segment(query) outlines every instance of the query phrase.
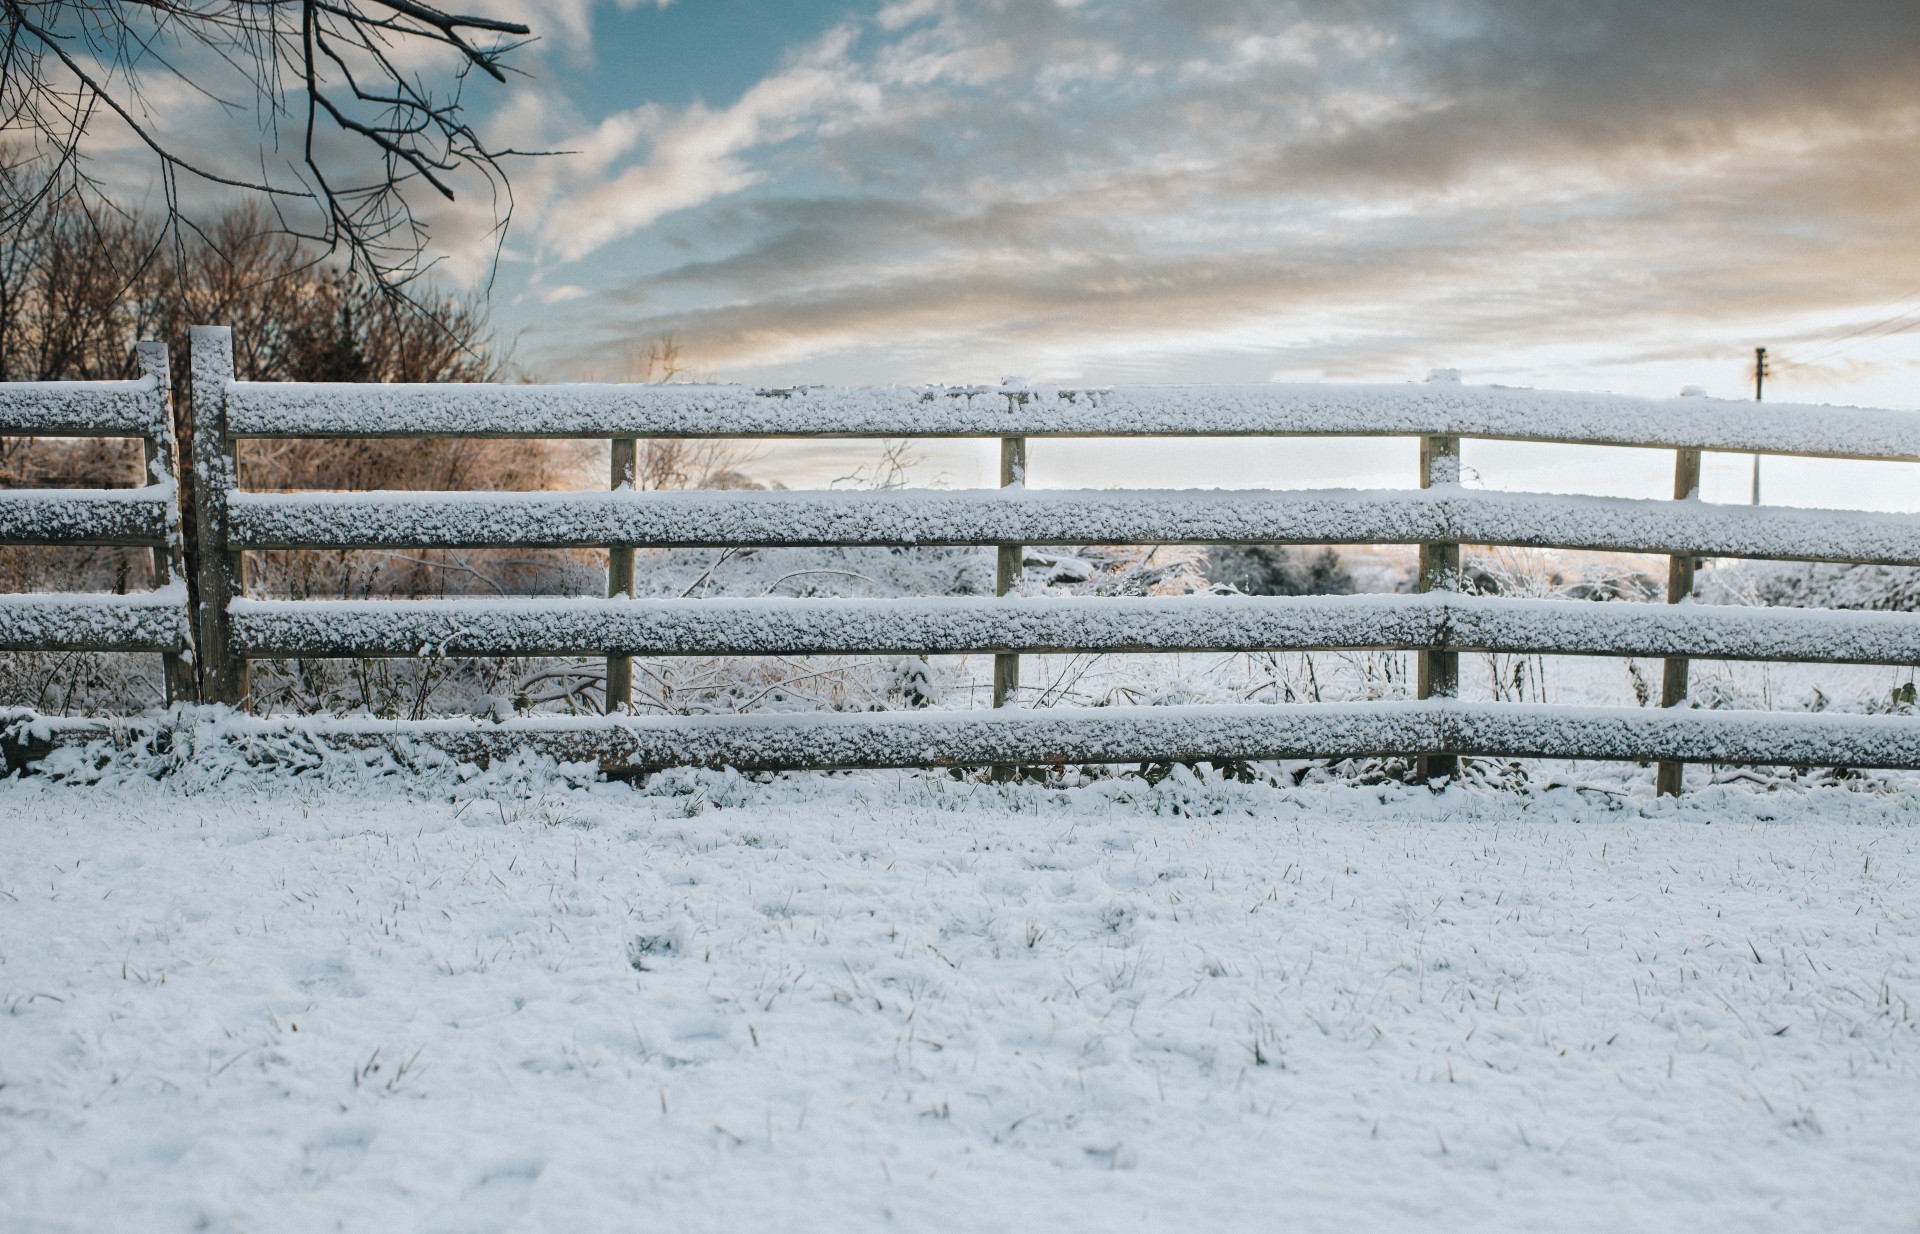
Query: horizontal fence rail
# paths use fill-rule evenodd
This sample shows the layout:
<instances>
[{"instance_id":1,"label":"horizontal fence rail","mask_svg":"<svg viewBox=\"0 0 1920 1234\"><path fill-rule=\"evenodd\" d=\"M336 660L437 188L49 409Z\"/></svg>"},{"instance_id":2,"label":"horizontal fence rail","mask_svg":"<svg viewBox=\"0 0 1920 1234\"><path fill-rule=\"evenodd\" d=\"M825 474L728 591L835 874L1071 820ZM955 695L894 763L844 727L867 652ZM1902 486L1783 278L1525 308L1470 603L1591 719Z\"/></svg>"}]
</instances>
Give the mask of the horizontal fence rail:
<instances>
[{"instance_id":1,"label":"horizontal fence rail","mask_svg":"<svg viewBox=\"0 0 1920 1234\"><path fill-rule=\"evenodd\" d=\"M1354 544L1448 542L1661 554L1920 565L1920 516L1478 491L1448 486L1406 491L1065 490L855 491L832 492L294 493L235 492L229 504L232 543L247 549L423 547L775 547L1042 544Z\"/></svg>"},{"instance_id":2,"label":"horizontal fence rail","mask_svg":"<svg viewBox=\"0 0 1920 1234\"><path fill-rule=\"evenodd\" d=\"M1695 564L1707 557L1920 565L1920 515L1716 505L1698 500L1701 451L1920 462L1920 415L1887 411L1426 384L1062 389L1020 386L848 389L681 385L357 385L236 381L229 330L193 330L195 602L187 609L165 352L143 344L139 381L0 386L0 435L134 435L148 440L149 485L135 490L0 490L0 543L132 545L153 548L163 586L146 596L0 596L0 649L159 651L169 656L169 698L246 705L249 659L499 656L605 657L607 710L629 706L632 656L992 655L994 710L479 721L296 720L278 724L201 711L127 724L0 717L9 762L62 747L210 739L238 741L267 762L305 750L382 751L404 760L418 744L478 762L526 749L630 771L683 764L767 768L1027 765L1397 756L1417 760L1421 778L1451 777L1461 756L1657 761L1659 792L1679 791L1683 763L1920 768L1920 720L1907 717L1705 711L1686 707L1690 659L1920 666L1920 615L1692 604ZM1417 652L1416 700L1349 704L1023 709L1019 657L1047 653L1351 651ZM1393 490L1035 490L1027 487L1031 437L1403 436L1419 441L1419 487ZM1420 547L1419 594L1330 597L1021 596L1025 545L1397 544ZM613 444L607 492L248 492L240 484L238 444L249 439L438 437L606 439ZM998 438L1001 488L963 491L635 492L640 438ZM995 596L886 599L633 599L635 549L990 546L997 557ZM606 549L608 598L288 600L247 596L247 555L267 550ZM1674 450L1673 501L1494 492L1461 485L1463 438ZM1667 605L1462 595L1462 544L1649 554L1667 558ZM1603 708L1460 702L1460 653L1641 657L1662 660L1660 708Z\"/></svg>"},{"instance_id":3,"label":"horizontal fence rail","mask_svg":"<svg viewBox=\"0 0 1920 1234\"><path fill-rule=\"evenodd\" d=\"M150 592L129 594L0 594L0 650L152 652L174 653L190 645L188 598L184 583L177 581Z\"/></svg>"},{"instance_id":4,"label":"horizontal fence rail","mask_svg":"<svg viewBox=\"0 0 1920 1234\"><path fill-rule=\"evenodd\" d=\"M106 490L58 489L0 490L0 543L24 545L64 544L151 547L165 547L178 521L173 505L176 495L172 485L151 485L136 489Z\"/></svg>"},{"instance_id":5,"label":"horizontal fence rail","mask_svg":"<svg viewBox=\"0 0 1920 1234\"><path fill-rule=\"evenodd\" d=\"M134 380L108 381L0 382L0 436L148 438L156 429L156 406L165 404L164 376L150 374Z\"/></svg>"},{"instance_id":6,"label":"horizontal fence rail","mask_svg":"<svg viewBox=\"0 0 1920 1234\"><path fill-rule=\"evenodd\" d=\"M236 743L258 764L304 765L315 752L385 751L403 765L421 760L421 746L461 762L483 763L528 751L570 762L593 762L618 773L689 765L762 770L1287 760L1405 755L1612 760L1904 769L1920 769L1920 724L1903 717L1486 703L1446 701L881 713L623 718L397 721L356 718L283 722L243 721L220 715L197 733L189 715L182 723L59 720L0 712L0 749L14 767L64 748L100 750L178 741Z\"/></svg>"},{"instance_id":7,"label":"horizontal fence rail","mask_svg":"<svg viewBox=\"0 0 1920 1234\"><path fill-rule=\"evenodd\" d=\"M1474 387L1454 383L1355 385L1288 384L1100 389L955 388L783 389L701 385L382 385L233 382L227 389L229 433L238 438L436 436L626 438L643 437L866 437L1433 436L1920 462L1920 416L1881 410Z\"/></svg>"},{"instance_id":8,"label":"horizontal fence rail","mask_svg":"<svg viewBox=\"0 0 1920 1234\"><path fill-rule=\"evenodd\" d=\"M341 656L670 656L1377 650L1441 649L1506 653L1723 659L1896 665L1920 662L1920 619L1904 613L1510 599L1433 593L1425 595L1269 597L1039 597L866 600L803 599L613 600L583 599L331 601L237 601L232 609L234 637L248 656L282 658Z\"/></svg>"}]
</instances>

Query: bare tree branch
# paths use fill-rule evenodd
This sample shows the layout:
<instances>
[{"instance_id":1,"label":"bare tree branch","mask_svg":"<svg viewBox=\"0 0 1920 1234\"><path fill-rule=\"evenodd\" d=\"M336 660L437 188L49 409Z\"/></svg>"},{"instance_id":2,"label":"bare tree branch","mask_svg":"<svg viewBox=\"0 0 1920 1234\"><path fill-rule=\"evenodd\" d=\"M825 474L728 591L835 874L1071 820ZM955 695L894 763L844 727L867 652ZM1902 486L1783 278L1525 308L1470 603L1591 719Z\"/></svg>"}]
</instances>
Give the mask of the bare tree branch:
<instances>
[{"instance_id":1,"label":"bare tree branch","mask_svg":"<svg viewBox=\"0 0 1920 1234\"><path fill-rule=\"evenodd\" d=\"M72 196L112 204L89 159L101 140L100 121L109 115L128 130L151 157L166 204L166 228L177 256L184 253L183 233L205 236L180 191L185 179L270 203L280 229L395 299L433 262L426 221L415 211L418 192L449 203L471 190L487 193L497 252L512 214L511 187L503 163L525 152L491 145L468 120L463 91L474 70L504 84L511 55L531 39L524 23L450 12L419 0L0 0L0 163L33 165L35 174L0 182L0 228L14 230ZM258 176L223 169L213 146L220 133L188 131L149 99L149 88L161 81L183 87L231 119L251 96L259 124ZM280 122L298 117L302 128L298 151L282 149ZM437 52L443 67L436 83L409 66Z\"/></svg>"}]
</instances>

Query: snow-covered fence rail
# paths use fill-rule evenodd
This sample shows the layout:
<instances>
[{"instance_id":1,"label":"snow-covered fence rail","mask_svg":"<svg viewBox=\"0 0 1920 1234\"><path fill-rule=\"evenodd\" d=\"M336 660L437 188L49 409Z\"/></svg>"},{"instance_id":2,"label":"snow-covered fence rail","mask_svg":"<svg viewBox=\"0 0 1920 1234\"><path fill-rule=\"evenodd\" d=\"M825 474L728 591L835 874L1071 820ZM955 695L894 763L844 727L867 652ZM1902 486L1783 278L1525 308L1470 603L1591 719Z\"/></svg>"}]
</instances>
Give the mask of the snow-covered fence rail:
<instances>
[{"instance_id":1,"label":"snow-covered fence rail","mask_svg":"<svg viewBox=\"0 0 1920 1234\"><path fill-rule=\"evenodd\" d=\"M101 545L148 548L152 551L154 589L143 594L0 594L0 650L157 652L164 656L168 701L195 698L191 629L182 553L177 457L169 395L169 368L165 345L146 341L136 347L141 377L124 381L0 383L0 437L136 437L144 443L144 486L128 489L0 489L0 545Z\"/></svg>"},{"instance_id":2,"label":"snow-covered fence rail","mask_svg":"<svg viewBox=\"0 0 1920 1234\"><path fill-rule=\"evenodd\" d=\"M324 752L381 751L403 766L440 756L483 763L525 751L622 770L705 765L754 770L1158 762L1338 758L1399 755L1705 762L1920 769L1920 722L1889 716L1543 705L1436 700L1324 704L1078 708L672 717L521 717L498 723L469 719L385 721L369 717L267 720L229 716L204 723L191 711L170 720L56 719L0 709L0 739L10 766L45 757L59 748L144 748L178 757L211 742L237 743L249 762L310 767Z\"/></svg>"},{"instance_id":3,"label":"snow-covered fence rail","mask_svg":"<svg viewBox=\"0 0 1920 1234\"><path fill-rule=\"evenodd\" d=\"M1920 622L1905 613L1531 600L1432 593L1428 595L954 598L883 600L824 599L235 601L231 611L234 635L252 656L290 658L321 653L346 656L663 656L1195 652L1220 650L1422 650L1636 657L1696 656L1719 659L1903 665L1920 663Z\"/></svg>"},{"instance_id":4,"label":"snow-covered fence rail","mask_svg":"<svg viewBox=\"0 0 1920 1234\"><path fill-rule=\"evenodd\" d=\"M1158 387L1108 389L972 388L769 388L691 385L380 385L234 382L227 390L229 433L242 438L469 436L547 438L719 437L768 438L1291 436L1428 436L1797 455L1811 457L1920 461L1920 416L1894 411L1507 389L1455 383Z\"/></svg>"},{"instance_id":5,"label":"snow-covered fence rail","mask_svg":"<svg viewBox=\"0 0 1920 1234\"><path fill-rule=\"evenodd\" d=\"M340 385L235 381L226 330L195 330L193 359L202 682L208 701L243 703L250 657L607 655L608 711L625 710L628 656L815 654L993 654L995 711L987 714L509 721L505 724L317 722L304 730L318 743L366 747L417 735L458 755L526 748L617 763L722 762L744 767L935 765L1417 754L1427 775L1447 774L1459 755L1657 759L1661 791L1677 791L1683 761L1742 761L1861 766L1920 766L1920 720L1708 714L1684 709L1689 658L1920 664L1920 619L1912 615L1688 605L1695 559L1710 556L1920 565L1920 516L1708 505L1696 497L1702 450L1920 462L1920 417L1896 412L1538 392L1457 384L1068 390L998 388L761 390L712 386ZM1415 650L1420 704L1029 712L1019 708L1019 656L1037 652ZM1416 436L1421 444L1420 488L1384 491L1038 491L1025 487L1029 437L1160 436ZM1415 543L1422 551L1419 596L1038 598L1014 596L1024 545L1028 544ZM234 460L241 439L414 437L595 437L613 441L613 489L603 492L262 493L240 490ZM1001 441L1001 488L981 491L636 492L630 482L637 438L986 437ZM634 548L973 545L998 547L997 599L815 600L633 600ZM282 601L244 597L245 554L267 549L585 547L609 550L609 599ZM1463 437L1674 449L1676 501L1468 491L1459 481ZM1520 600L1457 593L1461 543L1663 554L1672 560L1668 606ZM1455 703L1460 652L1664 657L1663 709L1583 709ZM0 525L111 524L107 497L56 516L0 503Z\"/></svg>"},{"instance_id":6,"label":"snow-covered fence rail","mask_svg":"<svg viewBox=\"0 0 1920 1234\"><path fill-rule=\"evenodd\" d=\"M1920 564L1920 516L1474 491L1452 486L1400 491L1049 490L489 493L235 493L229 506L230 544L243 549L441 547L775 547L1039 544L1404 543L1447 542L1706 556Z\"/></svg>"}]
</instances>

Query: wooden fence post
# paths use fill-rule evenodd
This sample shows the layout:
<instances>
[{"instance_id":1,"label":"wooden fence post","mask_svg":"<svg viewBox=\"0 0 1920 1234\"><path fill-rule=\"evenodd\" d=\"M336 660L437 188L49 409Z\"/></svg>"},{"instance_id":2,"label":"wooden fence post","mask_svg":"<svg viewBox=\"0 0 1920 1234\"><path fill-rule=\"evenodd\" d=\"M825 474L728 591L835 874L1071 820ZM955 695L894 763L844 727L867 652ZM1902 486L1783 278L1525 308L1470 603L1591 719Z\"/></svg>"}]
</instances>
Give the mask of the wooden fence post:
<instances>
[{"instance_id":1,"label":"wooden fence post","mask_svg":"<svg viewBox=\"0 0 1920 1234\"><path fill-rule=\"evenodd\" d=\"M244 553L228 551L228 495L239 486L234 442L227 432L227 386L234 376L231 328L198 325L190 330L190 358L195 512L199 553L198 652L202 701L240 707L250 692L247 660L235 654L229 617L229 603L244 593Z\"/></svg>"},{"instance_id":2,"label":"wooden fence post","mask_svg":"<svg viewBox=\"0 0 1920 1234\"><path fill-rule=\"evenodd\" d=\"M630 712L632 700L632 662L630 657L609 655L606 661L606 674L604 686L604 709L607 714ZM632 546L609 546L607 597L633 596L635 555ZM612 440L610 487L616 490L636 487L637 438L616 438Z\"/></svg>"},{"instance_id":3,"label":"wooden fence post","mask_svg":"<svg viewBox=\"0 0 1920 1234\"><path fill-rule=\"evenodd\" d=\"M1017 704L1020 680L1020 656L1016 653L995 654L991 705L996 708ZM1027 470L1026 437L1006 437L1001 439L1000 462L1000 484L1002 488L1024 488ZM1024 544L1001 544L997 549L995 596L1004 596L1016 591L1023 576ZM992 775L995 780L1006 781L1014 778L1017 770L1013 765L995 765Z\"/></svg>"},{"instance_id":4,"label":"wooden fence post","mask_svg":"<svg viewBox=\"0 0 1920 1234\"><path fill-rule=\"evenodd\" d=\"M993 691L993 707L1003 707L1011 700L1017 703L1020 672L1020 656L1014 652L995 655ZM1001 439L1000 466L1000 484L1001 488L1024 487L1026 475L1026 437L1008 437ZM1017 588L1023 575L1024 544L1003 544L998 546L995 585L995 596L1005 596Z\"/></svg>"},{"instance_id":5,"label":"wooden fence post","mask_svg":"<svg viewBox=\"0 0 1920 1234\"><path fill-rule=\"evenodd\" d=\"M143 341L136 344L136 362L141 375L155 380L155 391L151 405L154 419L143 444L146 483L173 485L176 498L167 511L167 544L152 550L154 586L162 587L179 580L184 586L186 571L182 534L179 461L171 403L171 376L167 346L160 341ZM162 654L167 705L197 701L199 694L194 652L194 624L190 611L185 645L180 651Z\"/></svg>"},{"instance_id":6,"label":"wooden fence post","mask_svg":"<svg viewBox=\"0 0 1920 1234\"><path fill-rule=\"evenodd\" d=\"M1416 694L1419 699L1457 697L1458 688L1458 652L1431 649L1418 652ZM1419 592L1459 589L1460 545L1452 542L1427 542L1420 545ZM1460 477L1460 448L1458 436L1423 436L1421 440L1421 488L1426 489L1439 484L1456 485ZM1454 778L1458 772L1458 759L1452 755L1423 755L1418 759L1417 776L1422 782Z\"/></svg>"},{"instance_id":7,"label":"wooden fence post","mask_svg":"<svg viewBox=\"0 0 1920 1234\"><path fill-rule=\"evenodd\" d=\"M1701 449L1684 449L1676 450L1674 493L1675 500L1690 500L1698 497L1702 457ZM1661 707L1668 708L1684 705L1688 694L1689 660L1684 657L1666 657L1663 667ZM1691 596L1695 579L1696 559L1690 555L1670 557L1667 602L1673 605ZM1684 763L1667 760L1659 762L1656 774L1656 794L1664 796L1678 796L1682 789Z\"/></svg>"}]
</instances>

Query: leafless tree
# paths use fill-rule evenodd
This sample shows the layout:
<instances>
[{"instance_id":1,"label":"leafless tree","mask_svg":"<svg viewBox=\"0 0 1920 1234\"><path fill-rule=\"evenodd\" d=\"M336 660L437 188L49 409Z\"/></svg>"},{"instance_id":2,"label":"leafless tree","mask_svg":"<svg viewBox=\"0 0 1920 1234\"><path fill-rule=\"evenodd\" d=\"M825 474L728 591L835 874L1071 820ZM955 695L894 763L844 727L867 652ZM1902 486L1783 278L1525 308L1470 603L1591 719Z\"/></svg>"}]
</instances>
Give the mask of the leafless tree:
<instances>
[{"instance_id":1,"label":"leafless tree","mask_svg":"<svg viewBox=\"0 0 1920 1234\"><path fill-rule=\"evenodd\" d=\"M643 438L635 463L634 485L641 490L684 489L748 489L765 487L745 472L760 457L759 451L746 443L725 439ZM627 379L638 383L667 384L685 380L698 381L707 380L695 371L683 355L677 335L666 334L629 349L626 360Z\"/></svg>"},{"instance_id":2,"label":"leafless tree","mask_svg":"<svg viewBox=\"0 0 1920 1234\"><path fill-rule=\"evenodd\" d=\"M438 292L429 281L413 286L410 304L399 304L362 278L308 262L298 241L274 232L258 206L236 208L208 222L177 270L146 261L162 223L131 214L86 218L77 201L53 205L29 228L0 233L0 381L134 377L133 344L144 337L165 340L175 351L174 408L182 441L187 433L187 329L208 322L233 325L238 375L251 380L414 381L488 381L502 376L480 300ZM247 441L240 459L247 485L264 489L536 489L554 486L580 466L575 443L426 438L418 441ZM482 590L507 583L551 590L556 561L480 567L455 554L303 554L270 554L257 575L264 586L313 592L378 589L433 591L466 582ZM0 438L0 487L127 486L142 482L138 444L97 438L35 439ZM143 585L144 554L115 549L69 550L0 549L0 591L73 586L124 588ZM484 568L499 575L492 583L475 572Z\"/></svg>"},{"instance_id":3,"label":"leafless tree","mask_svg":"<svg viewBox=\"0 0 1920 1234\"><path fill-rule=\"evenodd\" d=\"M643 383L664 384L674 382L688 376L689 368L682 356L677 335L667 334L648 341L645 345L629 352L627 364L627 380Z\"/></svg>"},{"instance_id":4,"label":"leafless tree","mask_svg":"<svg viewBox=\"0 0 1920 1234\"><path fill-rule=\"evenodd\" d=\"M444 11L422 0L0 0L0 128L10 143L0 162L31 173L8 176L0 203L0 231L28 230L53 207L87 198L86 218L113 207L91 154L129 134L151 164L164 194L166 222L152 237L185 259L189 234L201 234L221 207L197 208L193 182L227 195L246 194L269 211L283 233L309 243L309 260L330 259L389 296L399 296L431 262L419 198L424 193L451 201L469 186L489 195L497 241L511 216L511 193L503 163L518 152L489 144L468 121L463 92L475 71L504 83L511 54L529 40L525 24ZM241 120L250 109L257 120L258 146L240 170L218 157L218 126L196 127L195 114ZM438 65L438 85L417 66Z\"/></svg>"}]
</instances>

